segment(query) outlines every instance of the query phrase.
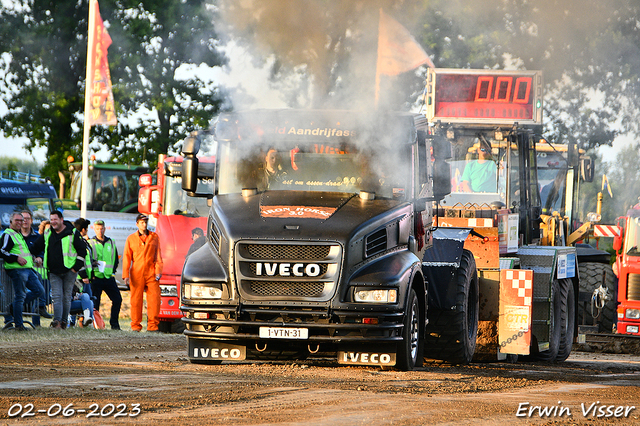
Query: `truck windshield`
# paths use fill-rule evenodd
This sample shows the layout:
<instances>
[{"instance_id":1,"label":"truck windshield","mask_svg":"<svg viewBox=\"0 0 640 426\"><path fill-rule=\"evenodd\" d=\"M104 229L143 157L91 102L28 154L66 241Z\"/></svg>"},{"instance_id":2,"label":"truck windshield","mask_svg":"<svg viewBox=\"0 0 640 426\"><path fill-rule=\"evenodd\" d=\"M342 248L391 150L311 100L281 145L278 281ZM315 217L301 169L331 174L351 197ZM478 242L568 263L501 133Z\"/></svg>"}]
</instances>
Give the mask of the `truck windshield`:
<instances>
[{"instance_id":1,"label":"truck windshield","mask_svg":"<svg viewBox=\"0 0 640 426\"><path fill-rule=\"evenodd\" d=\"M515 143L509 144L503 140L497 141L489 133L478 133L472 136L458 136L452 142L452 157L450 161L452 182L452 192L443 200L443 204L452 205L456 204L463 205L471 203L476 205L489 204L496 201L502 202L510 207L520 203L520 164L519 157L520 153ZM529 171L529 179L531 183L530 195L534 206L540 204L540 187L537 182L536 169ZM528 152L530 162L535 151Z\"/></svg>"},{"instance_id":2,"label":"truck windshield","mask_svg":"<svg viewBox=\"0 0 640 426\"><path fill-rule=\"evenodd\" d=\"M625 245L624 250L628 256L640 256L640 252L638 249L640 242L640 218L636 217L629 220L628 228L626 231Z\"/></svg>"},{"instance_id":3,"label":"truck windshield","mask_svg":"<svg viewBox=\"0 0 640 426\"><path fill-rule=\"evenodd\" d=\"M165 182L166 186L164 206L166 214L183 215L193 217L205 217L208 213L207 198L192 197L188 197L181 187L181 176L167 176ZM199 178L197 192L200 193L212 193L213 185L212 179L203 178Z\"/></svg>"},{"instance_id":4,"label":"truck windshield","mask_svg":"<svg viewBox=\"0 0 640 426\"><path fill-rule=\"evenodd\" d=\"M364 190L376 193L376 197L387 198L403 198L405 193L407 170L392 165L391 154L383 158L361 150L347 143L331 146L319 144L306 144L293 142L285 146L271 147L259 147L252 150L254 153L247 155L246 148L230 143L221 144L219 164L219 186L218 190L219 194L238 193L244 188L256 188L260 191L288 190L355 193Z\"/></svg>"},{"instance_id":5,"label":"truck windshield","mask_svg":"<svg viewBox=\"0 0 640 426\"><path fill-rule=\"evenodd\" d=\"M0 214L2 229L9 227L12 213L28 209L33 213L33 225L36 229L43 220L49 219L51 208L51 200L47 198L28 198L23 200L9 199L6 200L0 199Z\"/></svg>"},{"instance_id":6,"label":"truck windshield","mask_svg":"<svg viewBox=\"0 0 640 426\"><path fill-rule=\"evenodd\" d=\"M447 204L451 204L472 202L481 204L496 201L507 203L506 190L506 176L507 154L504 143L500 146L499 142L484 136L459 136L452 143L451 175L452 179L452 193L448 196L449 200ZM515 194L514 184L517 184L518 176L517 168L518 164L517 160L512 162L511 177L515 180L511 184L511 193ZM517 152L511 151L512 160L516 157Z\"/></svg>"},{"instance_id":7,"label":"truck windshield","mask_svg":"<svg viewBox=\"0 0 640 426\"><path fill-rule=\"evenodd\" d=\"M108 170L94 170L93 174L89 176L91 190L87 193L87 206L88 210L114 211L114 212L125 211L132 209L137 209L137 192L139 176L144 172L142 171ZM71 198L76 201L77 208L80 208L80 201L82 194L82 173L80 169L74 173L70 192Z\"/></svg>"}]
</instances>

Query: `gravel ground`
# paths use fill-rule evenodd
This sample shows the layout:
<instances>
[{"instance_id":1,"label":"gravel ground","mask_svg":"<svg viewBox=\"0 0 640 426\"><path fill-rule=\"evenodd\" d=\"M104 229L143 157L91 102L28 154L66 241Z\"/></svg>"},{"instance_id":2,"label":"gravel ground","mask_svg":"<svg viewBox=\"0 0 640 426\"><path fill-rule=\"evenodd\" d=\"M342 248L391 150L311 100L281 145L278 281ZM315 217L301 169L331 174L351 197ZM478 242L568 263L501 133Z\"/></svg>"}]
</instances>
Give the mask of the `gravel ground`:
<instances>
[{"instance_id":1,"label":"gravel ground","mask_svg":"<svg viewBox=\"0 0 640 426\"><path fill-rule=\"evenodd\" d=\"M30 333L0 332L0 424L160 424L164 425L223 424L229 425L292 424L348 425L359 424L487 424L491 425L518 424L640 424L640 359L637 355L574 352L568 361L560 364L506 363L474 363L464 367L432 362L414 373L366 367L340 366L332 360L312 359L301 362L249 362L214 366L191 364L186 357L185 336L88 329L53 330L44 328ZM540 410L548 410L549 415L540 416Z\"/></svg>"}]
</instances>

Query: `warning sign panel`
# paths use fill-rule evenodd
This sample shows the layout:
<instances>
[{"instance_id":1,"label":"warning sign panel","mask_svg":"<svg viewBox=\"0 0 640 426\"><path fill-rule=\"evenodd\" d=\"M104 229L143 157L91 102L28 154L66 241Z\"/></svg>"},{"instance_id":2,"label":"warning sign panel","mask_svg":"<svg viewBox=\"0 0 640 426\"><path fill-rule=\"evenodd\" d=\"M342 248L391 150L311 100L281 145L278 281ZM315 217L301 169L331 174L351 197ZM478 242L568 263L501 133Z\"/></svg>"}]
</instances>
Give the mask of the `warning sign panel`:
<instances>
[{"instance_id":1,"label":"warning sign panel","mask_svg":"<svg viewBox=\"0 0 640 426\"><path fill-rule=\"evenodd\" d=\"M500 282L500 305L498 331L498 337L501 353L511 354L528 355L530 350L533 283L533 270L506 269L501 271Z\"/></svg>"}]
</instances>

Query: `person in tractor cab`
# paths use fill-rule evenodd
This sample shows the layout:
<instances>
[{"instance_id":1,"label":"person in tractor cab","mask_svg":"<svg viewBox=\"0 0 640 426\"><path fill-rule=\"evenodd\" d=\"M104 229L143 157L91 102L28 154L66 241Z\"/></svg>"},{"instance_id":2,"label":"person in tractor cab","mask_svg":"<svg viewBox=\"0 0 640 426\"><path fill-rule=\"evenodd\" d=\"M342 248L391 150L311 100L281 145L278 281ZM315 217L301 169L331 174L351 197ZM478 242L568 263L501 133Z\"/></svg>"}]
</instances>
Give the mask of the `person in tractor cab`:
<instances>
[{"instance_id":1,"label":"person in tractor cab","mask_svg":"<svg viewBox=\"0 0 640 426\"><path fill-rule=\"evenodd\" d=\"M122 177L116 175L112 177L112 182L104 188L98 189L97 192L103 203L102 210L107 211L116 211L123 207L125 203L126 191L125 185L122 180Z\"/></svg>"},{"instance_id":2,"label":"person in tractor cab","mask_svg":"<svg viewBox=\"0 0 640 426\"><path fill-rule=\"evenodd\" d=\"M496 192L496 177L497 167L492 157L490 143L484 138L479 138L478 142L474 145L478 156L478 160L473 160L466 164L464 171L461 178L461 188L462 192Z\"/></svg>"}]
</instances>

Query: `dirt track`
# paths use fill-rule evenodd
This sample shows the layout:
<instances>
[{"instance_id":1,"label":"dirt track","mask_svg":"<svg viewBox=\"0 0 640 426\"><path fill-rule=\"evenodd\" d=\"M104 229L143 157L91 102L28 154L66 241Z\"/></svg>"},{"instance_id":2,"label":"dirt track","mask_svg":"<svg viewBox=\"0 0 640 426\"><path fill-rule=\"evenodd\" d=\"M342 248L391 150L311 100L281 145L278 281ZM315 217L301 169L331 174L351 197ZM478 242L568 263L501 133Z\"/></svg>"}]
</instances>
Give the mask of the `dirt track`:
<instances>
[{"instance_id":1,"label":"dirt track","mask_svg":"<svg viewBox=\"0 0 640 426\"><path fill-rule=\"evenodd\" d=\"M324 360L267 363L257 362L213 366L190 364L186 358L186 342L184 336L77 329L64 332L42 329L25 337L14 332L0 334L0 424L101 424L126 423L176 425L199 424L314 424L337 425L370 424L613 424L640 424L640 357L628 355L610 355L576 352L567 362L557 365L529 364L473 364L463 368L431 363L415 373L363 367L346 367ZM582 414L581 403L587 409L594 403L613 407L609 418ZM538 408L529 417L529 410L534 406L563 409L563 414L540 417ZM137 412L135 404L139 404L140 415L115 419L115 413L129 414ZM50 415L70 405L67 417ZM31 417L8 416L28 412L33 404ZM621 416L615 419L617 406Z\"/></svg>"}]
</instances>

